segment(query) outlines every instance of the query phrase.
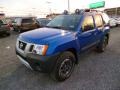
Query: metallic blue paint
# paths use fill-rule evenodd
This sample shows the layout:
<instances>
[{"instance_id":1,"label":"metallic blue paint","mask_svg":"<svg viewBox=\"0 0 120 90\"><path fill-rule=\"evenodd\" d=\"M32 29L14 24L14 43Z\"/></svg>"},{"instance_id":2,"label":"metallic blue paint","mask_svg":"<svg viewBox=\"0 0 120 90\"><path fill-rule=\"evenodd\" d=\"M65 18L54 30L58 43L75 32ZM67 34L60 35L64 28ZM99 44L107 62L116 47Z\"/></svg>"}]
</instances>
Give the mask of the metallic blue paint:
<instances>
[{"instance_id":1,"label":"metallic blue paint","mask_svg":"<svg viewBox=\"0 0 120 90\"><path fill-rule=\"evenodd\" d=\"M92 45L99 40L100 41L105 34L109 32L109 29L105 30L100 30L96 28L93 30L88 31L86 32L82 32L81 27L84 16L85 15L83 15L76 30L73 31L75 32L73 32L66 30L50 28L41 28L27 32L20 34L20 36L18 38L26 42L30 43L43 45L47 45L49 46L47 51L46 55L52 55L60 52L64 52L64 51L69 49L71 48L75 50L77 52L81 52L83 49L84 48L88 47L89 48L88 46Z\"/></svg>"}]
</instances>

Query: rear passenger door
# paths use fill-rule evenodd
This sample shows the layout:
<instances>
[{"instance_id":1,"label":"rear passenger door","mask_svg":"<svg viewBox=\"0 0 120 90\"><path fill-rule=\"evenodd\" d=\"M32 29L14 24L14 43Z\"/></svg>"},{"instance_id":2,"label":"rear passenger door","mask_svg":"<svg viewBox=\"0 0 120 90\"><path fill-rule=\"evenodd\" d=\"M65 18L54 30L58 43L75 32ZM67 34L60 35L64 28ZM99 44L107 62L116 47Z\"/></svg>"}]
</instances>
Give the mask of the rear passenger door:
<instances>
[{"instance_id":1,"label":"rear passenger door","mask_svg":"<svg viewBox=\"0 0 120 90\"><path fill-rule=\"evenodd\" d=\"M100 39L103 33L102 34L104 27L104 23L101 15L100 14L96 14L95 16L94 14L94 19L97 32L96 33L96 38L99 43L99 41Z\"/></svg>"},{"instance_id":2,"label":"rear passenger door","mask_svg":"<svg viewBox=\"0 0 120 90\"><path fill-rule=\"evenodd\" d=\"M94 22L93 17L94 16L89 15L91 16L85 16L82 24L81 30L82 30L81 34L79 34L78 39L79 37L79 41L81 48L82 52L83 51L89 48L95 44L95 35L96 31Z\"/></svg>"}]
</instances>

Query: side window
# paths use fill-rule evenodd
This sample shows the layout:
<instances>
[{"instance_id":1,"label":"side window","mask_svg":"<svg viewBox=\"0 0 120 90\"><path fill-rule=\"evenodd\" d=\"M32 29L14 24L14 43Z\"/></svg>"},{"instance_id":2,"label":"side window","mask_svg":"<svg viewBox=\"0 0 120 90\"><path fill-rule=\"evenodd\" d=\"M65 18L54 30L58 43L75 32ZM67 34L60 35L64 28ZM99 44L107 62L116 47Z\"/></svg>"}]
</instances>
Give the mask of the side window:
<instances>
[{"instance_id":1,"label":"side window","mask_svg":"<svg viewBox=\"0 0 120 90\"><path fill-rule=\"evenodd\" d=\"M22 23L32 23L35 22L31 19L24 19L23 18Z\"/></svg>"},{"instance_id":2,"label":"side window","mask_svg":"<svg viewBox=\"0 0 120 90\"><path fill-rule=\"evenodd\" d=\"M93 17L91 16L86 16L84 19L83 23L82 24L82 30L83 32L87 31L95 29L94 28L94 24Z\"/></svg>"},{"instance_id":3,"label":"side window","mask_svg":"<svg viewBox=\"0 0 120 90\"><path fill-rule=\"evenodd\" d=\"M94 16L96 27L98 27L98 28L103 26L103 21L101 15L96 15Z\"/></svg>"}]
</instances>

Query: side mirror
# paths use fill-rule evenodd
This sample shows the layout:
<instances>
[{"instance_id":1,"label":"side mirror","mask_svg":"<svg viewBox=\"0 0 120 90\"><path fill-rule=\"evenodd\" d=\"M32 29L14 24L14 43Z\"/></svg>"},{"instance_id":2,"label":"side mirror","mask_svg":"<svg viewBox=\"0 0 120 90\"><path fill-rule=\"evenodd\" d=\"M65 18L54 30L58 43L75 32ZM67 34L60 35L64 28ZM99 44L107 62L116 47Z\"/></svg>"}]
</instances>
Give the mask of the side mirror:
<instances>
[{"instance_id":1,"label":"side mirror","mask_svg":"<svg viewBox=\"0 0 120 90\"><path fill-rule=\"evenodd\" d=\"M78 31L77 30L76 35L80 36L78 35L80 35L82 31L82 27L80 27Z\"/></svg>"}]
</instances>

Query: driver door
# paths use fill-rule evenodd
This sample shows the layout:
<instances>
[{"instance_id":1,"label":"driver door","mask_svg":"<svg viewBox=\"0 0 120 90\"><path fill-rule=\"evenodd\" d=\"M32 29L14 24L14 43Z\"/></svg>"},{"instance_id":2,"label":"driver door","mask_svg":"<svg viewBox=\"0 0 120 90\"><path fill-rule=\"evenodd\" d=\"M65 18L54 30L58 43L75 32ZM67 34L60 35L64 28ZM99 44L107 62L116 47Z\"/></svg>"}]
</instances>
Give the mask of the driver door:
<instances>
[{"instance_id":1,"label":"driver door","mask_svg":"<svg viewBox=\"0 0 120 90\"><path fill-rule=\"evenodd\" d=\"M95 44L95 37L96 31L94 22L93 17L94 16L85 16L81 27L81 31L82 31L79 35L78 37L81 51L83 51L89 48Z\"/></svg>"}]
</instances>

